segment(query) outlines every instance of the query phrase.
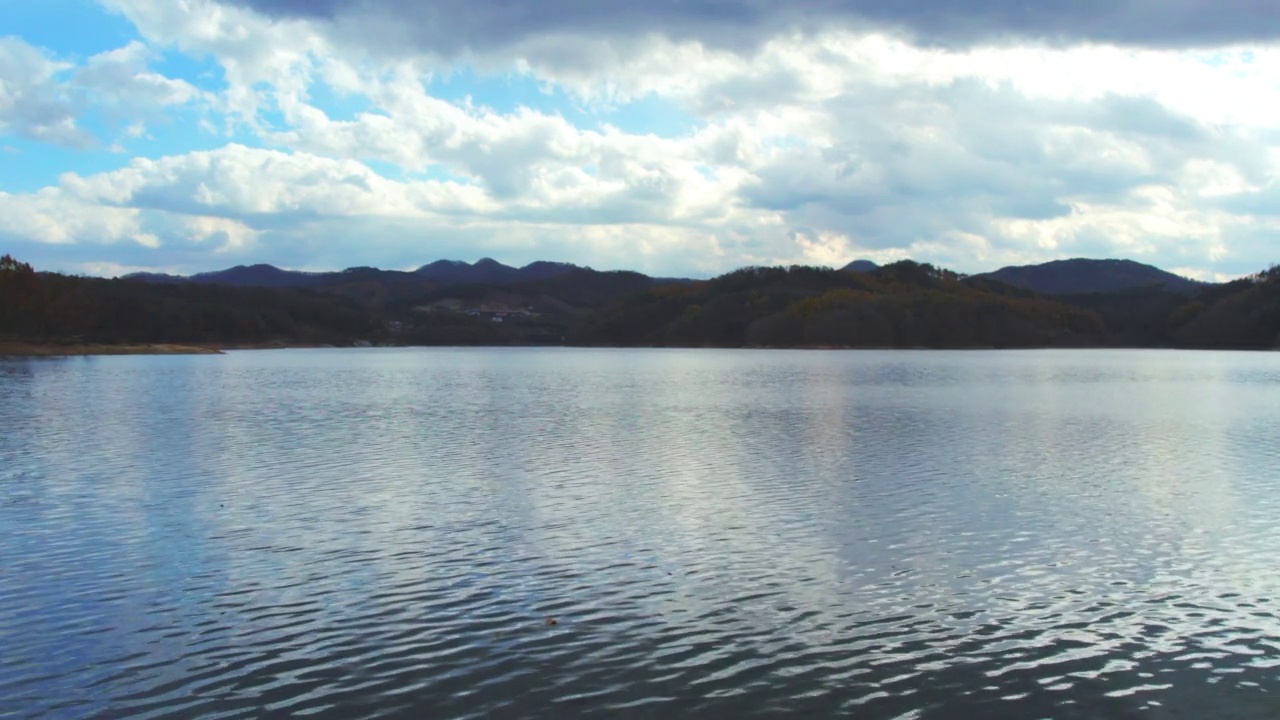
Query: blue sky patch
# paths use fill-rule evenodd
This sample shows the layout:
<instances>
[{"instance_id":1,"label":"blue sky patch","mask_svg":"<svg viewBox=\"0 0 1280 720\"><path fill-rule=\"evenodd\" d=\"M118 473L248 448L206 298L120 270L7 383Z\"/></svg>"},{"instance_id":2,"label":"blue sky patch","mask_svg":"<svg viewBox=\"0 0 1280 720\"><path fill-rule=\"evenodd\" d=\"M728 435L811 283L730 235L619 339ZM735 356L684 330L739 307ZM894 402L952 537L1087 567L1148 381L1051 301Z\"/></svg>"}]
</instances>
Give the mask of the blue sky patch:
<instances>
[{"instance_id":1,"label":"blue sky patch","mask_svg":"<svg viewBox=\"0 0 1280 720\"><path fill-rule=\"evenodd\" d=\"M170 50L158 54L150 65L153 71L167 77L185 80L199 89L211 92L220 91L226 87L225 74L222 68L213 58L188 55L174 50Z\"/></svg>"},{"instance_id":2,"label":"blue sky patch","mask_svg":"<svg viewBox=\"0 0 1280 720\"><path fill-rule=\"evenodd\" d=\"M601 130L606 126L612 126L624 132L636 134L651 134L665 138L680 137L696 131L702 122L673 103L649 95L618 105L587 103L558 86L545 84L528 75L513 72L504 74L477 75L470 67L462 67L450 73L434 77L427 88L433 96L461 105L469 99L473 105L490 109L501 114L510 114L526 108L562 117L579 128Z\"/></svg>"},{"instance_id":3,"label":"blue sky patch","mask_svg":"<svg viewBox=\"0 0 1280 720\"><path fill-rule=\"evenodd\" d=\"M80 150L7 136L0 136L0 163L4 169L4 181L0 185L0 192L23 193L34 192L44 187L57 185L59 176L70 171L83 176L114 170L127 165L133 155L113 153L103 148L90 151Z\"/></svg>"},{"instance_id":4,"label":"blue sky patch","mask_svg":"<svg viewBox=\"0 0 1280 720\"><path fill-rule=\"evenodd\" d=\"M119 48L138 38L138 33L131 23L121 15L108 11L92 0L0 0L0 36L15 35L30 44L50 51L61 59L83 60L95 54Z\"/></svg>"},{"instance_id":5,"label":"blue sky patch","mask_svg":"<svg viewBox=\"0 0 1280 720\"><path fill-rule=\"evenodd\" d=\"M329 85L321 81L317 81L308 87L309 103L324 112L333 121L351 121L363 113L377 112L378 110L366 95L361 94L337 91Z\"/></svg>"}]
</instances>

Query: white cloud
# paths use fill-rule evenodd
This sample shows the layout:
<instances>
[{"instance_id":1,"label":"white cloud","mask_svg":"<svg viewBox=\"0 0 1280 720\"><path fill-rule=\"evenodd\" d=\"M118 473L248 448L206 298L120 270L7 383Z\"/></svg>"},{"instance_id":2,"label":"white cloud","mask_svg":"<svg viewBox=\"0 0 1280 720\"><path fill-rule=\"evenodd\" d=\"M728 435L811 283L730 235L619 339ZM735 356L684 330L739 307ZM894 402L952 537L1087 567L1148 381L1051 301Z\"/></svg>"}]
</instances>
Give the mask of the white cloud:
<instances>
[{"instance_id":1,"label":"white cloud","mask_svg":"<svg viewBox=\"0 0 1280 720\"><path fill-rule=\"evenodd\" d=\"M51 244L107 244L138 239L143 235L139 222L139 210L131 208L108 208L95 203L76 200L53 188L47 188L37 193L27 194L11 194L0 192L0 216L7 218L0 236L9 239Z\"/></svg>"},{"instance_id":2,"label":"white cloud","mask_svg":"<svg viewBox=\"0 0 1280 720\"><path fill-rule=\"evenodd\" d=\"M156 159L137 158L115 173L65 177L55 192L76 202L144 213L163 251L172 231L180 245L191 245L180 229L150 217L199 218L232 222L214 245L226 253L268 251L296 266L330 257L335 265L424 262L472 243L488 255L502 248L521 257L595 262L610 267L642 266L666 273L772 262L842 263L856 255L881 260L909 255L968 271L1074 255L1127 256L1205 274L1238 272L1270 263L1264 237L1273 224L1261 209L1275 192L1280 118L1280 50L1273 46L1187 50L1122 48L1096 44L924 46L885 32L837 26L807 33L792 24L750 43L713 42L696 34L624 34L616 47L602 36L569 37L553 28L445 53L414 42L361 43L363 29L298 13L269 18L245 7L204 0L108 0L137 25L145 40L93 58L73 75L80 88L104 93L101 104L162 106L198 102L220 108L231 126L242 124L275 151L237 145ZM462 60L481 72L514 73L569 93L591 111L647 99L691 118L689 131L669 138L605 127L578 127L552 105L504 112L432 95L430 78ZM147 70L150 48L172 48L217 60L226 83L216 98ZM355 96L367 110L339 120L313 99L322 82L329 93ZM26 91L58 105L57 74L69 71L36 53L50 81ZM145 124L127 125L126 137L144 136Z\"/></svg>"},{"instance_id":3,"label":"white cloud","mask_svg":"<svg viewBox=\"0 0 1280 720\"><path fill-rule=\"evenodd\" d=\"M0 37L0 133L83 149L93 147L98 141L78 120L88 111L111 113L117 120L128 120L146 116L160 109L204 99L204 94L185 81L172 79L151 71L146 66L152 55L141 43L133 42L119 49L92 56L81 66L56 60L17 37ZM139 126L135 122L125 133L137 138L132 129Z\"/></svg>"},{"instance_id":4,"label":"white cloud","mask_svg":"<svg viewBox=\"0 0 1280 720\"><path fill-rule=\"evenodd\" d=\"M93 142L91 137L76 124L77 110L73 99L58 76L72 66L51 59L18 37L0 37L0 132L25 138L84 148Z\"/></svg>"},{"instance_id":5,"label":"white cloud","mask_svg":"<svg viewBox=\"0 0 1280 720\"><path fill-rule=\"evenodd\" d=\"M148 62L155 58L143 43L134 41L121 48L92 56L72 77L72 83L93 94L93 106L100 109L109 109L121 114L131 116L153 109L185 104L202 98L203 93L184 80L169 78L148 69Z\"/></svg>"},{"instance_id":6,"label":"white cloud","mask_svg":"<svg viewBox=\"0 0 1280 720\"><path fill-rule=\"evenodd\" d=\"M11 220L0 233L0 239L13 242L99 246L133 245L152 251L164 248L202 246L218 253L244 249L255 241L259 232L238 221L216 216L186 215L145 209L104 205L52 187L35 194L0 194L0 213Z\"/></svg>"},{"instance_id":7,"label":"white cloud","mask_svg":"<svg viewBox=\"0 0 1280 720\"><path fill-rule=\"evenodd\" d=\"M218 150L150 160L137 159L121 170L89 176L65 174L59 185L31 195L0 195L0 210L26 219L7 229L4 236L25 242L105 244L127 242L155 249L156 262L171 268L202 247L221 256L246 260L261 252L288 266L356 264L359 251L376 253L381 264L390 267L418 264L446 252L454 257L477 253L536 259L547 252L614 267L621 256L656 273L680 251L693 253L685 271L702 270L701 258L718 243L714 232L649 224L583 224L521 214L520 208L505 208L475 186L430 180L399 182L384 179L357 162L232 145Z\"/></svg>"},{"instance_id":8,"label":"white cloud","mask_svg":"<svg viewBox=\"0 0 1280 720\"><path fill-rule=\"evenodd\" d=\"M432 181L399 183L383 178L356 161L332 159L308 154L256 149L234 144L213 151L199 152L153 160L138 158L121 170L84 177L73 173L62 176L59 191L84 202L143 208L181 214L229 217L264 226L279 225L283 218L312 218L357 216L420 217L428 213L455 213L480 212L490 208L482 192L468 186Z\"/></svg>"},{"instance_id":9,"label":"white cloud","mask_svg":"<svg viewBox=\"0 0 1280 720\"><path fill-rule=\"evenodd\" d=\"M103 4L124 14L135 26L149 44L159 47L173 47L197 57L213 56L222 67L228 87L221 95L221 108L236 120L257 127L260 113L292 97L303 98L312 79L314 59L331 55L330 44L307 23L295 21L270 21L251 11L206 0L102 0Z\"/></svg>"}]
</instances>

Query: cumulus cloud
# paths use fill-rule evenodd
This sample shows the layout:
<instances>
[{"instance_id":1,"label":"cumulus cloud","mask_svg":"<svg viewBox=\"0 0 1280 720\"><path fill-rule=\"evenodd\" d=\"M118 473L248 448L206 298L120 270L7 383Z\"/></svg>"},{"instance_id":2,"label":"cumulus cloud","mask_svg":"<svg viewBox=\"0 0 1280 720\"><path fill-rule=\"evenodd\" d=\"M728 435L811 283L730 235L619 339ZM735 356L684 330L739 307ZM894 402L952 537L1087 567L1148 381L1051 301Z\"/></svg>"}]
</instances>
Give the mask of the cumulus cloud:
<instances>
[{"instance_id":1,"label":"cumulus cloud","mask_svg":"<svg viewBox=\"0 0 1280 720\"><path fill-rule=\"evenodd\" d=\"M55 67L85 92L113 91L121 106L199 103L218 108L268 150L236 143L213 151L134 159L114 173L66 176L46 193L73 208L103 207L135 220L112 235L145 250L149 241L165 267L192 262L202 248L222 259L268 260L294 267L407 266L442 257L567 260L671 274L720 272L743 264L805 262L838 264L860 255L883 261L909 256L969 271L1076 255L1127 256L1204 275L1249 272L1270 263L1266 238L1280 220L1270 209L1280 155L1280 49L1219 46L1272 35L1275 17L1246 2L1154 4L1154 0L1062 3L869 1L597 3L428 3L105 0L135 23L145 40L91 59L79 70ZM642 98L689 119L686 130L663 134L576 123L555 104L501 110L433 94L432 79L460 63L567 93L587 110L623 108ZM146 69L157 47L213 58L224 71L216 99ZM340 116L315 97L355 97L359 110ZM73 238L79 225L60 231L25 228L23 237Z\"/></svg>"},{"instance_id":2,"label":"cumulus cloud","mask_svg":"<svg viewBox=\"0 0 1280 720\"><path fill-rule=\"evenodd\" d=\"M52 186L36 193L20 194L0 193L0 211L8 220L0 229L0 246L16 256L33 261L40 268L101 275L114 275L142 270L179 271L190 272L206 267L211 258L233 257L253 250L261 233L235 220L212 216L188 215L105 204Z\"/></svg>"},{"instance_id":3,"label":"cumulus cloud","mask_svg":"<svg viewBox=\"0 0 1280 720\"><path fill-rule=\"evenodd\" d=\"M381 113L363 113L349 121L334 121L316 107L298 105L287 114L297 119L289 129L264 136L274 143L326 156L386 161L416 172L438 165L482 190L491 201L490 211L513 217L561 221L575 216L580 223L665 222L720 217L731 199L732 181L706 173L706 161L697 150L720 130L679 140L629 134L612 129L597 131L577 128L562 117L526 109L507 114L449 103L429 96L412 77L396 88L371 91L370 96L380 100Z\"/></svg>"},{"instance_id":4,"label":"cumulus cloud","mask_svg":"<svg viewBox=\"0 0 1280 720\"><path fill-rule=\"evenodd\" d=\"M478 252L526 262L551 256L615 267L623 256L627 265L656 272L671 267L671 258L686 252L690 258L679 266L686 272L707 272L721 242L715 233L696 228L667 227L645 223L586 224L537 216L538 212L500 207L478 187L430 180L390 182L357 162L232 145L220 149L150 160L137 159L121 170L85 176L67 173L58 185L33 194L0 194L0 211L22 219L0 231L0 240L27 246L77 244L89 247L111 246L116 259L128 256L133 266L139 265L139 248L148 250L155 266L193 270L207 268L210 257L221 263L268 261L291 267L326 269L369 263L389 267L412 267L440 257L469 257ZM95 256L98 264L108 261L106 256Z\"/></svg>"},{"instance_id":5,"label":"cumulus cloud","mask_svg":"<svg viewBox=\"0 0 1280 720\"><path fill-rule=\"evenodd\" d=\"M120 170L83 177L72 172L63 176L57 191L84 202L159 211L199 217L216 216L258 227L276 226L314 218L364 216L419 217L429 213L474 213L489 209L482 193L474 188L436 181L400 183L385 179L361 163L306 154L259 149L232 144L217 150L165 157L157 160L138 158Z\"/></svg>"},{"instance_id":6,"label":"cumulus cloud","mask_svg":"<svg viewBox=\"0 0 1280 720\"><path fill-rule=\"evenodd\" d=\"M72 84L93 94L92 103L95 108L110 109L119 114L128 116L168 106L185 104L202 98L204 94L185 80L168 78L149 69L148 64L154 57L154 53L141 43L134 41L121 48L91 56L85 65L76 70L71 79Z\"/></svg>"},{"instance_id":7,"label":"cumulus cloud","mask_svg":"<svg viewBox=\"0 0 1280 720\"><path fill-rule=\"evenodd\" d=\"M137 223L138 211L130 208L104 208L96 203L79 201L69 198L54 188L47 188L39 192L27 194L12 194L0 192L0 212L6 219L0 238L13 242L21 241L62 245L115 243L124 240L137 240L147 242Z\"/></svg>"},{"instance_id":8,"label":"cumulus cloud","mask_svg":"<svg viewBox=\"0 0 1280 720\"><path fill-rule=\"evenodd\" d=\"M133 42L119 49L92 56L81 66L53 59L39 49L16 37L2 37L0 41L0 133L82 149L96 146L98 139L80 124L79 119L88 111L107 111L120 120L136 121L166 107L185 104L204 98L204 94L185 81L165 77L147 69L153 54L141 43Z\"/></svg>"},{"instance_id":9,"label":"cumulus cloud","mask_svg":"<svg viewBox=\"0 0 1280 720\"><path fill-rule=\"evenodd\" d=\"M57 62L17 37L0 37L0 132L25 138L84 148L92 143L92 137L77 126L76 120L78 112L76 104L58 75L72 67L65 63Z\"/></svg>"}]
</instances>

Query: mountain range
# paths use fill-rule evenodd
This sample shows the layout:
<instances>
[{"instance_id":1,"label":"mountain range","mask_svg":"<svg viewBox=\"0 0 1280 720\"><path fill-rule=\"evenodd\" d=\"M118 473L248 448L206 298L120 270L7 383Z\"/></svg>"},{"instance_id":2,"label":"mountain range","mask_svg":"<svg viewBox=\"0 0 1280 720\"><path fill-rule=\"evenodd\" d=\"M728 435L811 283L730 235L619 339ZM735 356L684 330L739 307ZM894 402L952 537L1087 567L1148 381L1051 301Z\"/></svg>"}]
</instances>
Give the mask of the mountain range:
<instances>
[{"instance_id":1,"label":"mountain range","mask_svg":"<svg viewBox=\"0 0 1280 720\"><path fill-rule=\"evenodd\" d=\"M124 278L154 283L190 283L219 284L244 287L287 287L320 288L346 284L357 280L404 281L425 281L439 285L479 284L506 285L550 279L590 269L564 262L536 261L522 267L508 266L489 257L473 263L454 260L438 260L411 271L384 270L368 267L355 267L335 272L307 272L287 270L264 264L242 265L223 270L184 276L150 273L134 273ZM1012 266L972 276L990 279L1045 295L1071 295L1118 292L1143 288L1157 288L1181 294L1193 293L1207 285L1152 266L1130 260L1078 258L1025 266ZM863 273L873 271L881 267L872 261L859 258L845 265L840 270ZM681 279L666 278L658 280L677 281Z\"/></svg>"},{"instance_id":2,"label":"mountain range","mask_svg":"<svg viewBox=\"0 0 1280 720\"><path fill-rule=\"evenodd\" d=\"M1130 260L1100 259L1079 259L1053 261L1037 265L1006 267L980 276L1047 295L1071 295L1118 292L1139 288L1156 288L1182 294L1191 293L1203 288L1205 284L1147 265Z\"/></svg>"},{"instance_id":3,"label":"mountain range","mask_svg":"<svg viewBox=\"0 0 1280 720\"><path fill-rule=\"evenodd\" d=\"M410 271L383 270L370 267L356 267L334 272L310 272L286 270L267 264L241 265L219 271L201 273L190 276L150 273L136 273L127 275L123 278L154 283L190 283L217 284L246 287L323 287L348 283L354 279L417 280L441 284L507 284L553 278L583 268L569 263L537 261L521 267L508 266L490 258L484 258L473 264L454 260L439 260Z\"/></svg>"},{"instance_id":4,"label":"mountain range","mask_svg":"<svg viewBox=\"0 0 1280 720\"><path fill-rule=\"evenodd\" d=\"M206 343L221 347L247 344L570 345L765 347L1041 347L1056 346L1280 348L1280 268L1227 283L1200 283L1133 261L1076 259L967 275L904 259L884 266L860 259L840 269L800 266L746 268L710 279L663 279L625 271L600 271L565 263L537 262L518 268L487 259L474 263L440 260L407 272L358 266L337 272L297 272L266 265L241 266L188 277L148 274L112 279L76 277L37 271L10 258L0 258L0 336L46 343L76 338L101 343Z\"/></svg>"}]
</instances>

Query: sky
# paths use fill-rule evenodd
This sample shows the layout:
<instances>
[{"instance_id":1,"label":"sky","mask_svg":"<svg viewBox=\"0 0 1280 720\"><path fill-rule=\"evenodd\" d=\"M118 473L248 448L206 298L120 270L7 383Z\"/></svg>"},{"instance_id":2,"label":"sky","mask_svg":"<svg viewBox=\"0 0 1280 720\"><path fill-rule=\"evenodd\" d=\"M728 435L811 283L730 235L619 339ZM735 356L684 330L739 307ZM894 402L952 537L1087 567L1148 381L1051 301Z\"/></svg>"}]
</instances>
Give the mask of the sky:
<instances>
[{"instance_id":1,"label":"sky","mask_svg":"<svg viewBox=\"0 0 1280 720\"><path fill-rule=\"evenodd\" d=\"M542 259L670 276L706 277L749 265L802 264L838 266L860 257L883 263L908 258L970 273L1071 257L1128 258L1208 281L1234 278L1280 263L1280 7L1272 0L544 0L0 0L0 250L45 270L108 276L143 270L186 274L260 262L293 269L412 268L440 259L494 258L515 266Z\"/></svg>"}]
</instances>

